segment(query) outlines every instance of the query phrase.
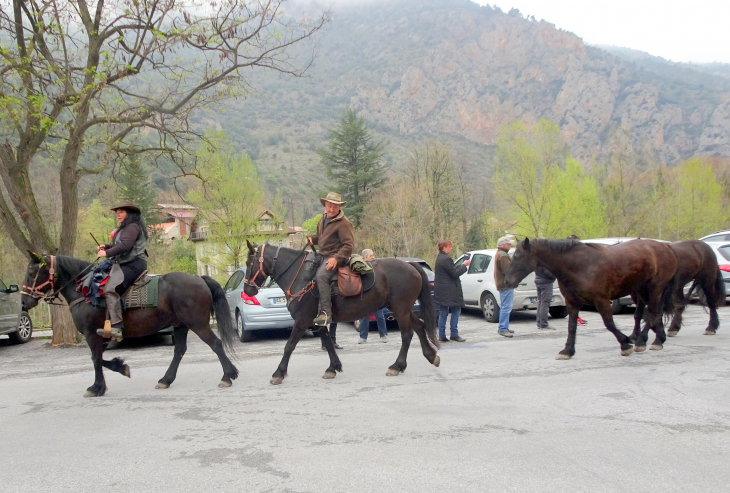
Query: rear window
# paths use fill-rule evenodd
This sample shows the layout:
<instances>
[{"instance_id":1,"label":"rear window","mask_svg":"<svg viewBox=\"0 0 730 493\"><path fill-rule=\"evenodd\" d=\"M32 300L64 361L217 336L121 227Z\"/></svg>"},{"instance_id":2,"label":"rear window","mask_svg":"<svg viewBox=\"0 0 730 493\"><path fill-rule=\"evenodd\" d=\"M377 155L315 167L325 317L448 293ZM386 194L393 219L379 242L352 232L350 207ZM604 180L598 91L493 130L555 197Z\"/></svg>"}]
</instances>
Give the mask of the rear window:
<instances>
[{"instance_id":1,"label":"rear window","mask_svg":"<svg viewBox=\"0 0 730 493\"><path fill-rule=\"evenodd\" d=\"M727 245L722 247L718 248L718 250L723 258L727 261L730 261L730 245Z\"/></svg>"},{"instance_id":2,"label":"rear window","mask_svg":"<svg viewBox=\"0 0 730 493\"><path fill-rule=\"evenodd\" d=\"M715 235L708 237L704 238L702 241L708 242L717 241L725 241L729 235L725 234L717 234L719 235Z\"/></svg>"},{"instance_id":3,"label":"rear window","mask_svg":"<svg viewBox=\"0 0 730 493\"><path fill-rule=\"evenodd\" d=\"M418 262L418 263L425 271L432 272L432 270L430 266L424 261L425 262Z\"/></svg>"}]
</instances>

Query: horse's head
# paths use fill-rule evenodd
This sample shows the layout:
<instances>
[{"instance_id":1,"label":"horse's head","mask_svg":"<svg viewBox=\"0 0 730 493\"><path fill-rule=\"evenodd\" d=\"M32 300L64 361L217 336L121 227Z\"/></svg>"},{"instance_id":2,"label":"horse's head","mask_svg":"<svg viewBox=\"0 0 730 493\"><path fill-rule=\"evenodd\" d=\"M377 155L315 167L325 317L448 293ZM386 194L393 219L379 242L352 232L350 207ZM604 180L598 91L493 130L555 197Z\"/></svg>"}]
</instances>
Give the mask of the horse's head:
<instances>
[{"instance_id":1,"label":"horse's head","mask_svg":"<svg viewBox=\"0 0 730 493\"><path fill-rule=\"evenodd\" d=\"M510 265L505 275L505 285L510 289L516 288L521 280L534 271L537 265L537 259L529 240L529 238L525 238L523 241L519 241L517 245L516 250L512 257Z\"/></svg>"},{"instance_id":2,"label":"horse's head","mask_svg":"<svg viewBox=\"0 0 730 493\"><path fill-rule=\"evenodd\" d=\"M247 244L249 252L247 257L246 266L246 276L244 280L244 292L249 296L255 296L258 292L265 282L268 276L267 272L264 270L266 262L264 255L266 244L262 245L251 244L247 239Z\"/></svg>"},{"instance_id":3,"label":"horse's head","mask_svg":"<svg viewBox=\"0 0 730 493\"><path fill-rule=\"evenodd\" d=\"M55 257L39 255L34 252L29 252L31 257L21 292L21 298L24 309L29 310L36 306L40 300L46 297L54 290L55 276Z\"/></svg>"}]
</instances>

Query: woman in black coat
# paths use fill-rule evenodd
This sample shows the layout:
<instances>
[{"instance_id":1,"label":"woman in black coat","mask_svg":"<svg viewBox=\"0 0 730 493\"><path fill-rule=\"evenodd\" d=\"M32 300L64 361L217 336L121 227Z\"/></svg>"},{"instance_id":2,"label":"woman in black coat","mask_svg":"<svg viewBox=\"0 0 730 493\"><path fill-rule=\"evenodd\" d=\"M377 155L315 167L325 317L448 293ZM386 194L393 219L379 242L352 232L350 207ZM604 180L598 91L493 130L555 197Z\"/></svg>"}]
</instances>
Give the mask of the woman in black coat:
<instances>
[{"instance_id":1,"label":"woman in black coat","mask_svg":"<svg viewBox=\"0 0 730 493\"><path fill-rule=\"evenodd\" d=\"M447 315L451 312L450 329L450 340L464 343L465 339L459 336L457 327L459 315L464 304L460 275L464 274L470 264L470 260L465 260L461 266L456 268L453 261L449 255L453 247L453 243L448 240L443 240L438 243L439 252L435 266L434 300L438 306L439 314L438 321L439 337L441 342L448 342L445 332Z\"/></svg>"}]
</instances>

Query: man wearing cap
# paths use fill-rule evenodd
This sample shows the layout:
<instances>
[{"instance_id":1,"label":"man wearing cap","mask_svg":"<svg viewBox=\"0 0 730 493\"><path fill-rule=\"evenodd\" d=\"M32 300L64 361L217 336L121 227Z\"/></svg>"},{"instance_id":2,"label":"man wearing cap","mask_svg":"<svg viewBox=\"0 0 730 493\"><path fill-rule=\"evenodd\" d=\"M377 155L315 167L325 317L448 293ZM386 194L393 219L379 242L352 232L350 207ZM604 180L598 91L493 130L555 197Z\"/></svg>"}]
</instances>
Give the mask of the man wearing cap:
<instances>
[{"instance_id":1,"label":"man wearing cap","mask_svg":"<svg viewBox=\"0 0 730 493\"><path fill-rule=\"evenodd\" d=\"M122 341L123 333L122 309L120 297L126 290L147 268L146 255L146 244L148 233L140 214L140 209L130 201L125 200L114 206L111 210L115 211L119 226L112 234L112 244L99 245L97 256L110 258L114 262L110 272L109 279L103 288L108 316L111 323L111 338L118 341ZM104 336L104 329L98 329L97 334Z\"/></svg>"},{"instance_id":2,"label":"man wearing cap","mask_svg":"<svg viewBox=\"0 0 730 493\"><path fill-rule=\"evenodd\" d=\"M332 321L332 307L330 281L337 273L337 268L346 265L352 253L354 245L354 238L353 227L340 208L345 202L338 193L331 192L319 200L324 205L325 211L317 225L316 234L307 238L308 245L319 245L319 254L324 258L317 271L316 278L319 294L320 311L317 317L313 320L314 325L323 326L329 325ZM340 348L336 343L335 347Z\"/></svg>"},{"instance_id":3,"label":"man wearing cap","mask_svg":"<svg viewBox=\"0 0 730 493\"><path fill-rule=\"evenodd\" d=\"M505 283L505 274L511 263L511 258L508 253L512 245L513 241L510 236L502 236L497 243L498 250L495 259L495 264L494 275L496 287L500 294L500 310L498 332L502 336L510 338L513 337L513 331L509 329L509 319L513 304L514 289L508 289Z\"/></svg>"}]
</instances>

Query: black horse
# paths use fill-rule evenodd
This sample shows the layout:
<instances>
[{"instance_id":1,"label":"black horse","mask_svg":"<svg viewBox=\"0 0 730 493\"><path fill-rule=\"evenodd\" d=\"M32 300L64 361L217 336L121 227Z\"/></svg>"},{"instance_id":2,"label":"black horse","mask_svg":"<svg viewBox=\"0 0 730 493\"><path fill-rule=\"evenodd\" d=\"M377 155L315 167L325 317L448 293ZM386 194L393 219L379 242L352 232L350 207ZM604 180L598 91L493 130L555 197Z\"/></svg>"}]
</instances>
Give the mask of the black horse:
<instances>
[{"instance_id":1,"label":"black horse","mask_svg":"<svg viewBox=\"0 0 730 493\"><path fill-rule=\"evenodd\" d=\"M426 274L419 265L395 259L380 259L372 262L375 278L374 286L360 295L352 297L336 296L333 301L333 317L335 322L351 321L365 318L384 306L388 306L393 312L401 331L402 345L397 360L387 370L386 375L393 376L405 371L407 354L414 330L419 337L423 353L428 361L438 368L441 358L436 354L439 346L436 329L434 304ZM269 381L273 384L281 384L286 376L290 357L301 337L310 326L318 311L318 304L312 282L317 265L306 259L307 255L305 251L264 245L258 246L248 243L247 275L244 293L254 297L270 275L285 292L289 310L295 323L281 362ZM342 366L325 326L318 329L322 342L330 357L330 364L322 378L334 379L337 371L342 371ZM417 299L420 303L422 321L411 311Z\"/></svg>"},{"instance_id":2,"label":"black horse","mask_svg":"<svg viewBox=\"0 0 730 493\"><path fill-rule=\"evenodd\" d=\"M216 281L206 276L199 277L184 273L174 272L161 276L158 288L158 306L154 308L136 308L125 311L123 318L125 338L140 337L150 335L167 326L174 326L174 357L168 370L155 387L159 389L168 388L175 379L179 364L186 350L186 341L189 329L196 333L218 356L224 371L219 387L229 387L238 375L238 371L228 357L224 348L231 353L236 332L223 290ZM76 282L81 275L89 271L91 264L71 257L61 256L42 256L32 253L25 280L22 299L25 309L29 310L37 305L40 300L50 301L59 295L67 301L76 327L84 336L91 350L95 371L95 383L87 389L85 397L102 396L107 391L102 366L130 377L129 368L120 357L108 361L103 359L104 339L95 332L104 325L106 309L96 307L82 300L83 296L76 290ZM209 325L211 315L215 315L221 339L214 334Z\"/></svg>"},{"instance_id":3,"label":"black horse","mask_svg":"<svg viewBox=\"0 0 730 493\"><path fill-rule=\"evenodd\" d=\"M526 239L518 243L504 282L510 287L514 287L539 265L555 275L569 311L569 334L565 347L555 359L569 359L574 355L578 313L581 307L587 303L594 305L601 315L607 329L614 334L621 346L621 354L628 357L634 350L629 338L617 329L613 321L611 300L629 295L639 296L647 305L646 326L637 338L635 351L640 352L646 349L647 334L650 327L657 335L650 349L660 350L666 338L662 322L662 313L668 313L672 307L671 301L677 264L677 258L667 244L650 240L636 240L608 247L597 244L585 244L576 240L532 240Z\"/></svg>"},{"instance_id":4,"label":"black horse","mask_svg":"<svg viewBox=\"0 0 730 493\"><path fill-rule=\"evenodd\" d=\"M697 288L701 289L704 296L700 296L700 301L710 309L710 319L704 335L715 335L719 325L717 307L725 305L726 297L726 290L724 280L718 266L717 258L712 248L703 241L695 240L673 242L669 246L674 252L678 260L678 268L675 275L673 299L674 305L672 321L667 331L667 336L672 337L677 335L682 326L682 316L692 292ZM635 299L636 306L634 331L629 339L636 340L641 330L640 325L646 305L641 299ZM693 283L686 297L683 289L689 282Z\"/></svg>"}]
</instances>

